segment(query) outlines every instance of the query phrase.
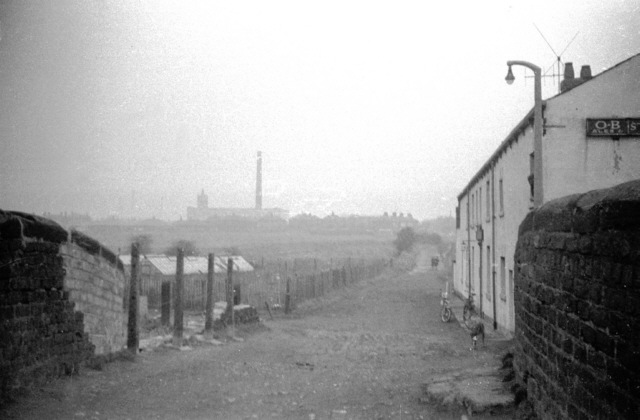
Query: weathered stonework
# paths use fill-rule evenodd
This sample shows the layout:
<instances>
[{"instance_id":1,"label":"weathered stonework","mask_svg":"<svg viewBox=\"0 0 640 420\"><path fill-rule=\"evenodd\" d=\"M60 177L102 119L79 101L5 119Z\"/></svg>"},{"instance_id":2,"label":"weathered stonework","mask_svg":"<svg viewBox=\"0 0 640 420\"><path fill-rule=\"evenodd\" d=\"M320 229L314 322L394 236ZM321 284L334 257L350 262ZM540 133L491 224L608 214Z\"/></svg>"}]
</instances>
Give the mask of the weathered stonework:
<instances>
[{"instance_id":1,"label":"weathered stonework","mask_svg":"<svg viewBox=\"0 0 640 420\"><path fill-rule=\"evenodd\" d=\"M101 355L115 352L121 350L126 345L125 326L126 319L123 300L124 294L125 275L122 265L110 251L104 248L96 241L76 231L71 231L71 242L63 243L60 250L66 272L64 280L64 287L70 294L70 298L76 305L76 309L84 313L84 328L95 348L95 353Z\"/></svg>"},{"instance_id":2,"label":"weathered stonework","mask_svg":"<svg viewBox=\"0 0 640 420\"><path fill-rule=\"evenodd\" d=\"M518 381L526 387L528 399L541 419L639 418L640 411L640 180L622 184L611 189L599 190L555 200L530 213L521 225L515 259L516 268L515 279L516 332L517 351L514 365Z\"/></svg>"},{"instance_id":3,"label":"weathered stonework","mask_svg":"<svg viewBox=\"0 0 640 420\"><path fill-rule=\"evenodd\" d=\"M122 302L124 282L124 270L112 253L93 240L76 232L70 233L51 220L18 212L5 212L0 210L0 401L14 389L62 375L76 372L81 364L96 353L101 354L120 350L124 344L124 324Z\"/></svg>"}]
</instances>

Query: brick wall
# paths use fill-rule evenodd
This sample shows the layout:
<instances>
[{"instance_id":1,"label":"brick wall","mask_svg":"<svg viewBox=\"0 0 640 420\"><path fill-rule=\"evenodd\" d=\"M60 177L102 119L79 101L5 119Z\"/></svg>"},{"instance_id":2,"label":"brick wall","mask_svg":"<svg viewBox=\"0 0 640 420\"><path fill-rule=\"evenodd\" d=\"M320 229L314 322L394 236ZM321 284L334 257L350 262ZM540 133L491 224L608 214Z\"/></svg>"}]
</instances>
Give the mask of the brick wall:
<instances>
[{"instance_id":1,"label":"brick wall","mask_svg":"<svg viewBox=\"0 0 640 420\"><path fill-rule=\"evenodd\" d=\"M69 233L53 221L32 215L0 210L0 401L14 389L77 371L82 362L93 355L96 350L103 352L120 350L124 344L124 316L122 306L124 271L113 254L91 239L76 232Z\"/></svg>"},{"instance_id":2,"label":"brick wall","mask_svg":"<svg viewBox=\"0 0 640 420\"><path fill-rule=\"evenodd\" d=\"M59 253L60 244L68 238L66 231L53 222L33 216L0 211L0 399L6 397L11 390L64 374L69 374L77 370L81 362L93 354L93 347L84 331L82 312L74 311L74 306L63 286L65 273L63 260Z\"/></svg>"},{"instance_id":3,"label":"brick wall","mask_svg":"<svg viewBox=\"0 0 640 420\"><path fill-rule=\"evenodd\" d=\"M514 365L518 381L526 387L528 399L539 417L557 419L640 418L640 179L608 189L562 198L548 203L528 215L521 225L515 258L516 354Z\"/></svg>"},{"instance_id":4,"label":"brick wall","mask_svg":"<svg viewBox=\"0 0 640 420\"><path fill-rule=\"evenodd\" d=\"M126 344L126 318L123 304L125 277L123 265L113 253L91 238L79 232L71 230L71 241L62 244L60 251L66 272L64 280L64 287L70 294L70 298L76 305L76 309L84 313L84 331L89 334L90 340L95 346L95 354L107 354L121 350Z\"/></svg>"}]
</instances>

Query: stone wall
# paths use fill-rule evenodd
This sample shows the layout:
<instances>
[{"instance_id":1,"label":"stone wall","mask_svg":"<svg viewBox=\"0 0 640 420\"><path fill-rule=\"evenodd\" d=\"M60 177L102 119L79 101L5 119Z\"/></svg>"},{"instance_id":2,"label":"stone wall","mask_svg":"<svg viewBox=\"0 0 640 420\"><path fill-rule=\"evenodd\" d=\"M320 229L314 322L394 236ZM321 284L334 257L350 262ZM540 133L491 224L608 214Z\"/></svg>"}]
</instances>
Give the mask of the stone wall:
<instances>
[{"instance_id":1,"label":"stone wall","mask_svg":"<svg viewBox=\"0 0 640 420\"><path fill-rule=\"evenodd\" d=\"M84 361L96 352L110 352L120 350L124 345L124 316L122 306L124 271L115 256L96 242L76 232L69 233L53 221L28 214L0 211L0 400L7 396L11 390L54 377L75 372Z\"/></svg>"},{"instance_id":2,"label":"stone wall","mask_svg":"<svg viewBox=\"0 0 640 420\"><path fill-rule=\"evenodd\" d=\"M640 411L640 180L607 189L562 198L548 203L528 215L521 225L515 258L516 354L514 365L518 382L526 387L528 399L539 417L552 419L639 418Z\"/></svg>"}]
</instances>

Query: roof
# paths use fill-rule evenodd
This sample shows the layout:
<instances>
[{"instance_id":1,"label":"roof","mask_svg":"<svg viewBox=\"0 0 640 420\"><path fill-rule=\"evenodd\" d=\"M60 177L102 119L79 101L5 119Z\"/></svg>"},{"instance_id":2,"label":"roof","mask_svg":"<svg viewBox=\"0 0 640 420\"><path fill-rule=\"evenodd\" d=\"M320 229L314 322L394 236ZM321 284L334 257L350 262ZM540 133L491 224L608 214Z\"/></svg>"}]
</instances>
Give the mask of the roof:
<instances>
[{"instance_id":1,"label":"roof","mask_svg":"<svg viewBox=\"0 0 640 420\"><path fill-rule=\"evenodd\" d=\"M533 118L534 108L532 108L507 136L501 143L496 150L470 180L464 188L457 196L459 202L462 198L473 186L494 164L503 152L520 136L529 125L533 125ZM547 100L550 100L579 88L604 74L611 71L627 62L640 57L640 53L618 63L612 67L607 69L581 84L571 89L559 93ZM547 99L542 101L543 114L544 119L544 111L546 107Z\"/></svg>"},{"instance_id":2,"label":"roof","mask_svg":"<svg viewBox=\"0 0 640 420\"><path fill-rule=\"evenodd\" d=\"M534 108L532 108L501 143L491 156L475 174L468 183L466 187L462 190L458 196L459 201L490 168L503 152L505 150L522 134L529 125L533 126L533 120ZM543 113L546 106L546 101L542 101Z\"/></svg>"},{"instance_id":3,"label":"roof","mask_svg":"<svg viewBox=\"0 0 640 420\"><path fill-rule=\"evenodd\" d=\"M253 271L253 266L249 263L241 256L214 256L214 273L225 273L227 270L227 262L230 257L233 261L233 270L237 272L248 272ZM147 255L143 257L145 261L152 265L164 275L175 275L177 264L177 257L164 255ZM206 274L208 271L208 257L198 256L184 256L184 274ZM131 255L124 255L119 257L124 265L131 265Z\"/></svg>"}]
</instances>

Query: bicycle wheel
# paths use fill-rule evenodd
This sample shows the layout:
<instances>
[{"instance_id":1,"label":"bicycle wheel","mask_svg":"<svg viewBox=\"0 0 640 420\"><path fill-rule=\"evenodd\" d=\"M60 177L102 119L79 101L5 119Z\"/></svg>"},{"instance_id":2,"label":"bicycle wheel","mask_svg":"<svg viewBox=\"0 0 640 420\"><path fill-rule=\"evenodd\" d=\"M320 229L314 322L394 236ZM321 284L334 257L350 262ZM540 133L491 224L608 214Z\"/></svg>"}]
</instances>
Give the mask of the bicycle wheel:
<instances>
[{"instance_id":1,"label":"bicycle wheel","mask_svg":"<svg viewBox=\"0 0 640 420\"><path fill-rule=\"evenodd\" d=\"M442 322L449 322L451 318L451 309L447 307L443 307L441 311L441 318Z\"/></svg>"}]
</instances>

